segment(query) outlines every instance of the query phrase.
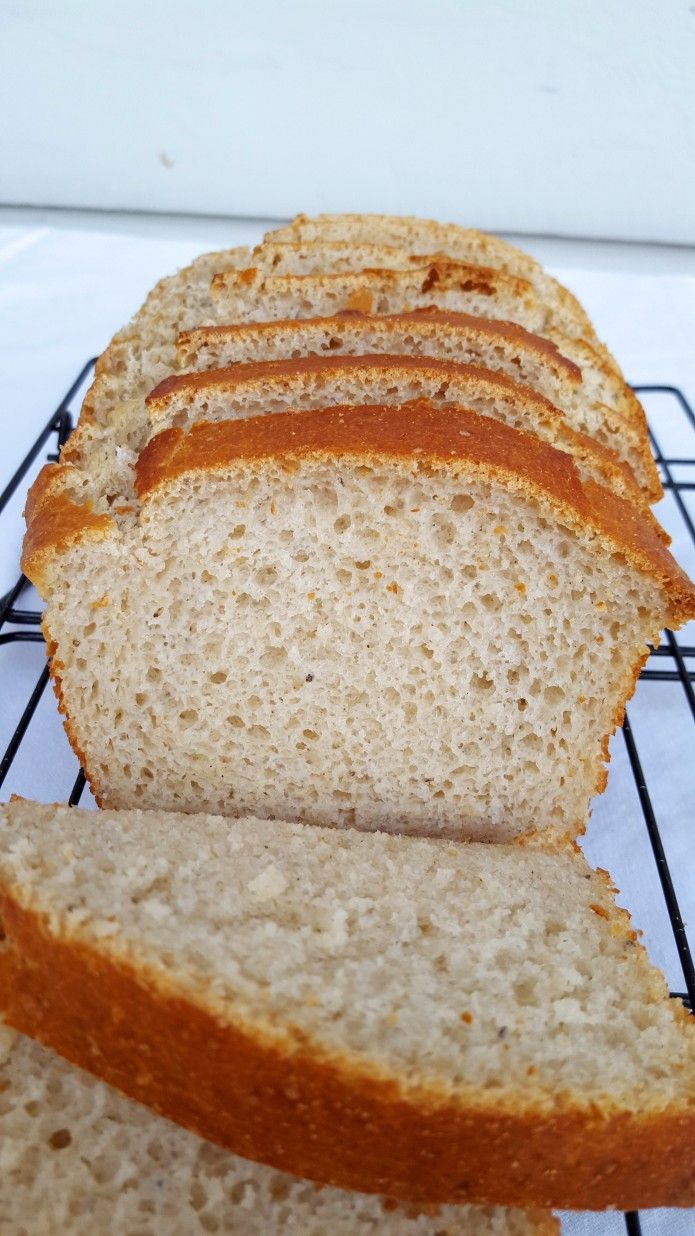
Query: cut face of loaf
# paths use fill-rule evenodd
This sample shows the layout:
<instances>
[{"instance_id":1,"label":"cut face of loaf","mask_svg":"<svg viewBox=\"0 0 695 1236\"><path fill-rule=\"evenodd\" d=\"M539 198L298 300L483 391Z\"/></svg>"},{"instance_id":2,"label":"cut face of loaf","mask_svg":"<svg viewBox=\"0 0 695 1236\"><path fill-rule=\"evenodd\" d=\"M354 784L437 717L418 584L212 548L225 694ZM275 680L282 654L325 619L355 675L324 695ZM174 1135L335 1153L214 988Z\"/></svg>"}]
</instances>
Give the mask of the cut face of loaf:
<instances>
[{"instance_id":1,"label":"cut face of loaf","mask_svg":"<svg viewBox=\"0 0 695 1236\"><path fill-rule=\"evenodd\" d=\"M589 339L595 339L594 329L587 314L573 295L543 270L542 266L529 255L497 237L474 229L410 217L346 214L342 215L320 215L313 219L300 214L287 226L267 233L262 248L284 244L290 246L309 246L333 244L355 246L389 246L402 249L413 255L442 254L456 261L495 268L516 277L525 279L535 288L541 299L555 306L558 312L571 319L580 333Z\"/></svg>"},{"instance_id":2,"label":"cut face of loaf","mask_svg":"<svg viewBox=\"0 0 695 1236\"><path fill-rule=\"evenodd\" d=\"M304 1236L483 1236L557 1236L558 1225L548 1213L473 1207L428 1207L384 1205L379 1197L324 1188L230 1154L157 1116L23 1036L0 1027L0 1118L3 1134L1 1152L3 1191L0 1208L3 1236L47 1236L55 1231L72 1236L131 1236L201 1236L213 1230L227 1236L284 1236L293 1231Z\"/></svg>"},{"instance_id":3,"label":"cut face of loaf","mask_svg":"<svg viewBox=\"0 0 695 1236\"><path fill-rule=\"evenodd\" d=\"M605 409L568 410L566 416L541 395L498 373L450 361L393 355L338 356L332 353L295 360L269 361L170 377L158 386L146 400L152 427L189 426L199 420L220 420L292 409L303 410L339 403L401 403L422 397L444 407L457 404L532 433L572 455L586 475L642 506L646 505L632 470L618 460L607 443L629 439L619 418ZM632 449L625 452L636 467L640 464L639 442L632 438Z\"/></svg>"},{"instance_id":4,"label":"cut face of loaf","mask_svg":"<svg viewBox=\"0 0 695 1236\"><path fill-rule=\"evenodd\" d=\"M612 898L608 879L590 871L577 849L558 854L520 847L470 845L316 829L275 821L138 813L91 813L19 802L3 808L0 827L0 902L5 938L0 955L0 1003L5 1019L154 1109L249 1158L329 1184L420 1201L629 1208L688 1204L695 1196L690 1149L694 1131L694 1024L668 993Z\"/></svg>"},{"instance_id":5,"label":"cut face of loaf","mask_svg":"<svg viewBox=\"0 0 695 1236\"><path fill-rule=\"evenodd\" d=\"M638 509L580 477L569 456L499 422L451 407L447 414L417 403L402 407L343 407L168 430L153 439L137 464L141 513L121 525L79 508L66 509L35 493L23 558L25 572L49 598L45 624L69 730L98 798L107 806L149 806L301 818L314 823L499 840L538 829L571 836L585 824L589 797L604 786L608 737L618 723L651 640L695 611L693 590Z\"/></svg>"}]
</instances>

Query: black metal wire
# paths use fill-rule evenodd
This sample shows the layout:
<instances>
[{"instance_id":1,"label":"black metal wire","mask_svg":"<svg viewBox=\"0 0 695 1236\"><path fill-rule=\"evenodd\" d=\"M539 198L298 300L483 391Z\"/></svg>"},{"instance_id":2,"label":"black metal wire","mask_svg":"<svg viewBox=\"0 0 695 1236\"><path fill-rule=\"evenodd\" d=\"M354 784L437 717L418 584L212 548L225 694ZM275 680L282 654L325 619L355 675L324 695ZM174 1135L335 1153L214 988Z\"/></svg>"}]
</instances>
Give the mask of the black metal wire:
<instances>
[{"instance_id":1,"label":"black metal wire","mask_svg":"<svg viewBox=\"0 0 695 1236\"><path fill-rule=\"evenodd\" d=\"M656 865L669 918L684 976L687 992L670 992L671 996L692 1009L695 1004L695 967L658 824L627 713L622 731ZM0 513L53 435L56 449L45 452L54 459L73 428L69 405L95 364L91 359L84 366L0 496ZM665 631L665 644L651 651L651 656L669 660L670 668L645 668L640 675L641 681L680 682L695 722L695 666L689 668L685 660L695 658L695 645L680 645L672 631ZM0 646L44 641L39 629L41 612L16 606L29 582L21 575L13 587L0 601ZM654 433L650 428L656 459L662 474L664 488L672 491L680 515L695 544L695 526L682 496L683 491L695 489L695 481L680 481L673 477L672 467L695 466L695 458L664 457ZM5 779L33 717L49 679L48 667L43 667L0 762L0 786ZM695 434L695 414L680 389L669 385L648 385L634 388L637 394L663 394L675 399ZM642 1236L639 1214L631 1212L624 1215L628 1236ZM70 805L77 805L86 785L84 773L80 769L69 798Z\"/></svg>"},{"instance_id":2,"label":"black metal wire","mask_svg":"<svg viewBox=\"0 0 695 1236\"><path fill-rule=\"evenodd\" d=\"M628 1236L642 1236L642 1230L638 1212L630 1212L625 1214L625 1222Z\"/></svg>"}]
</instances>

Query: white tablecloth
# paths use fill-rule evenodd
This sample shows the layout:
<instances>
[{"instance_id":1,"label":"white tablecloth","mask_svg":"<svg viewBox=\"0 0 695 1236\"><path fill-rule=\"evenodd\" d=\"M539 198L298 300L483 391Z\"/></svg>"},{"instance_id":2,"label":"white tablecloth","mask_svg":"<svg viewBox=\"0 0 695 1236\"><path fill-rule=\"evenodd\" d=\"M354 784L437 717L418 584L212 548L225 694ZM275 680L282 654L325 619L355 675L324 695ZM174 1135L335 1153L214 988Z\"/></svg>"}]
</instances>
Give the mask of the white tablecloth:
<instances>
[{"instance_id":1,"label":"white tablecloth","mask_svg":"<svg viewBox=\"0 0 695 1236\"><path fill-rule=\"evenodd\" d=\"M155 281L204 250L259 240L264 226L253 222L69 214L62 212L0 211L0 368L4 403L0 452L0 487L5 484L85 360L103 349L112 333L130 316ZM638 247L526 240L522 242L580 297L632 382L679 384L695 405L695 253ZM679 684L640 683L630 714L686 923L695 923L695 872L692 818L695 795L695 731ZM653 958L663 968L672 989L683 990L682 976L621 735L615 736L608 790L596 804L584 844L591 861L610 870ZM66 796L76 772L75 763L63 735L51 693L46 693L1 794L16 792L47 801ZM0 716L0 750L11 732L44 659L40 644L0 648L0 680L3 704ZM669 454L695 458L695 433L687 431L669 399L653 398L646 406ZM17 500L3 517L0 527L0 594L15 578L21 533L21 500ZM695 1222L692 1211L642 1214L644 1236L694 1236ZM563 1218L565 1236L612 1236L625 1232L622 1216L581 1216ZM671 498L660 513L674 537L674 551L695 575L695 554ZM692 628L687 642L695 644Z\"/></svg>"}]
</instances>

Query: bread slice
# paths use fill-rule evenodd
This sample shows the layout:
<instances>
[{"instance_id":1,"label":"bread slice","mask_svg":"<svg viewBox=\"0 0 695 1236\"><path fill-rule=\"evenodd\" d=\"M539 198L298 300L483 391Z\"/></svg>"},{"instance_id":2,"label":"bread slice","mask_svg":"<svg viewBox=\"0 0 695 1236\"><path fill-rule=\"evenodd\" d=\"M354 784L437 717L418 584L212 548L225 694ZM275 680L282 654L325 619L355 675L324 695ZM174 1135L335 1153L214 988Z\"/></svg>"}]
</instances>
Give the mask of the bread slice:
<instances>
[{"instance_id":1,"label":"bread slice","mask_svg":"<svg viewBox=\"0 0 695 1236\"><path fill-rule=\"evenodd\" d=\"M0 827L0 905L6 939L0 955L0 1006L6 1020L160 1113L240 1154L320 1182L419 1201L578 1207L684 1205L695 1199L691 1149L695 1129L695 1026L648 962L624 911L615 908L607 878L590 870L580 854L325 831L289 823L133 812L99 814L19 802L3 809Z\"/></svg>"},{"instance_id":2,"label":"bread slice","mask_svg":"<svg viewBox=\"0 0 695 1236\"><path fill-rule=\"evenodd\" d=\"M372 315L353 312L321 318L198 326L182 332L176 342L178 368L183 371L225 367L231 364L257 362L331 353L339 355L384 353L431 357L479 366L498 371L533 388L559 406L572 400L585 402L593 397L584 387L581 368L563 354L555 344L512 323L466 314L430 309L391 315Z\"/></svg>"},{"instance_id":3,"label":"bread slice","mask_svg":"<svg viewBox=\"0 0 695 1236\"><path fill-rule=\"evenodd\" d=\"M23 556L24 571L48 598L45 628L70 732L94 791L103 804L299 817L311 822L501 840L540 828L572 837L585 824L590 796L604 785L608 741L658 631L695 615L695 592L638 508L580 476L571 458L530 435L451 405L446 415L424 402L397 407L337 407L166 430L151 441L137 464L140 510L117 520L34 489Z\"/></svg>"},{"instance_id":4,"label":"bread slice","mask_svg":"<svg viewBox=\"0 0 695 1236\"><path fill-rule=\"evenodd\" d=\"M530 284L547 313L546 334L561 344L562 350L576 358L584 354L584 362L604 368L608 376L624 386L624 378L619 365L607 348L597 337L589 316L576 298L527 254L495 236L456 225L410 217L348 214L344 215L320 215L314 219L299 214L288 226L267 233L263 244L254 251L253 261L267 269L284 243L286 256L283 261L276 261L276 270L302 267L309 273L313 253L316 273L327 272L341 264L340 250L359 252L364 245L368 248L371 258L362 265L392 267L398 249L409 255L409 264L426 255L494 269ZM565 339L577 342L576 354L565 343ZM381 258L377 260L380 245L384 248ZM640 407L634 398L634 410Z\"/></svg>"},{"instance_id":5,"label":"bread slice","mask_svg":"<svg viewBox=\"0 0 695 1236\"><path fill-rule=\"evenodd\" d=\"M541 265L528 254L497 237L474 229L413 217L370 214L325 214L312 218L299 214L290 224L267 233L264 243L266 250L279 243L294 246L341 244L398 247L413 255L444 255L456 261L495 268L532 284L541 298L573 321L580 333L590 339L595 338L593 326L586 312L572 294L544 271Z\"/></svg>"},{"instance_id":6,"label":"bread slice","mask_svg":"<svg viewBox=\"0 0 695 1236\"><path fill-rule=\"evenodd\" d=\"M400 1205L378 1197L325 1188L234 1156L157 1116L23 1036L0 1027L0 1163L4 1188L0 1196L0 1228L5 1236L52 1236L56 1231L71 1236L191 1236L215 1231L227 1236L361 1236L558 1236L558 1225L549 1213L492 1208Z\"/></svg>"},{"instance_id":7,"label":"bread slice","mask_svg":"<svg viewBox=\"0 0 695 1236\"><path fill-rule=\"evenodd\" d=\"M206 409L212 389L240 392L252 381L260 393L267 394L265 411L271 412L279 375L295 408L311 408L313 395L334 384L341 403L380 403L392 398L441 398L518 426L587 462L590 476L643 506L647 500L635 478L653 498L654 460L649 451L645 456L642 436L608 408L587 402L570 382L537 382L567 402L554 403L512 370L512 357L507 366L495 365L495 335L482 333L483 345L461 346L461 363L449 357L428 356L408 346L408 331L402 328L372 331L382 348L371 351L372 332L367 324L382 320L374 317L341 331L341 319L327 319L336 324L336 336L330 336L330 326L309 322L281 324L277 340L271 324L262 324L261 346L268 338L270 349L292 353L292 341L303 341L302 326L307 325L310 351L304 357L236 363L232 360L240 346L235 331L251 331L255 328L205 328L185 334L179 348L194 370L207 371L210 355L227 368L215 378L213 365L201 378L193 373L166 378L145 400L154 424L175 414L179 425L191 419L215 419ZM545 375L535 351L531 351L530 376ZM338 346L319 346L319 339L349 342L344 351ZM425 346L438 334L424 329ZM451 351L456 352L456 341L443 332ZM391 355L384 348L391 340L396 347ZM493 368L480 368L480 362L492 361ZM182 409L187 396L191 396L187 413ZM512 340L507 341L508 350L514 355ZM412 334L418 338L418 320Z\"/></svg>"},{"instance_id":8,"label":"bread slice","mask_svg":"<svg viewBox=\"0 0 695 1236\"><path fill-rule=\"evenodd\" d=\"M250 264L269 273L295 275L327 274L342 272L358 272L369 269L403 270L428 264L431 259L460 262L467 266L480 265L466 255L464 246L456 253L434 250L429 247L416 251L394 245L317 239L311 242L275 242L271 234L253 252ZM572 296L533 262L528 263L530 278L492 262L483 264L483 269L493 269L531 286L547 308L549 317L557 329L588 338L599 350L603 348L586 313Z\"/></svg>"},{"instance_id":9,"label":"bread slice","mask_svg":"<svg viewBox=\"0 0 695 1236\"><path fill-rule=\"evenodd\" d=\"M430 307L412 312L372 315L353 311L323 318L200 326L182 333L177 342L178 367L181 371L224 367L234 363L256 362L332 352L336 354L411 354L477 365L499 372L538 391L562 410L582 415L587 405L596 410L608 408L620 414L621 422L631 421L644 429L643 410L629 388L623 387L587 344L558 335L558 344L513 323ZM576 354L572 360L566 351Z\"/></svg>"},{"instance_id":10,"label":"bread slice","mask_svg":"<svg viewBox=\"0 0 695 1236\"><path fill-rule=\"evenodd\" d=\"M259 267L219 272L214 275L211 288L213 295L232 321L261 321L281 317L307 317L354 309L361 312L395 312L431 306L512 320L539 334L547 327L562 329L527 281L492 268L473 266L437 256L403 270L376 269L307 275L274 275Z\"/></svg>"},{"instance_id":11,"label":"bread slice","mask_svg":"<svg viewBox=\"0 0 695 1236\"><path fill-rule=\"evenodd\" d=\"M496 270L468 266L437 258L422 266L401 270L370 270L320 275L272 275L255 268L219 272L213 277L211 291L216 303L216 321L241 323L313 318L354 311L364 314L398 314L420 309L434 309L464 313L512 322L535 334L550 335L562 352L574 360L578 354L586 385L594 401L600 392L600 402L616 410L646 436L644 412L620 374L578 333L574 338L578 348L572 348L573 338L554 323L548 308L529 284Z\"/></svg>"},{"instance_id":12,"label":"bread slice","mask_svg":"<svg viewBox=\"0 0 695 1236\"><path fill-rule=\"evenodd\" d=\"M234 419L283 411L353 403L402 403L417 397L429 398L444 409L454 402L531 432L573 455L582 474L609 487L644 509L646 518L653 518L631 468L585 432L576 432L547 399L503 376L471 366L404 355L324 356L232 366L225 369L168 376L145 400L146 417L133 417L104 436L103 450L93 453L73 480L80 481L81 497L102 505L129 503L133 498L134 470L137 457L153 433L172 425L188 426L198 420ZM611 439L601 410L590 410L576 419L596 428L597 435Z\"/></svg>"}]
</instances>

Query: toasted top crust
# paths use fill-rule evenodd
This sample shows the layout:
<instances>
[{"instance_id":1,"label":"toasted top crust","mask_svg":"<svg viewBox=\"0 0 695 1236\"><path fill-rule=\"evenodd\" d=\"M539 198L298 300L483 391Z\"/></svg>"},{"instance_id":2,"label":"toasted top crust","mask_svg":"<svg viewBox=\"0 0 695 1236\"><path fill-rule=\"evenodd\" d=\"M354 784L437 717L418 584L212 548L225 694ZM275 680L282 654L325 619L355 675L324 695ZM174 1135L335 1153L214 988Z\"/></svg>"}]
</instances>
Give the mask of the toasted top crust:
<instances>
[{"instance_id":1,"label":"toasted top crust","mask_svg":"<svg viewBox=\"0 0 695 1236\"><path fill-rule=\"evenodd\" d=\"M353 311L327 317L300 320L286 319L269 322L199 327L179 334L179 347L194 348L216 338L264 337L292 328L299 336L317 326L360 334L365 329L387 336L400 335L405 331L422 335L432 334L441 326L454 333L469 338L473 336L495 340L501 338L526 351L535 353L542 362L551 364L569 382L576 386L580 385L582 377L580 368L562 353L555 343L510 322L431 308L396 314L372 315Z\"/></svg>"},{"instance_id":2,"label":"toasted top crust","mask_svg":"<svg viewBox=\"0 0 695 1236\"><path fill-rule=\"evenodd\" d=\"M547 505L554 516L578 532L593 532L609 553L621 554L636 570L650 577L663 591L667 608L666 621L679 624L695 614L695 588L668 552L655 529L635 506L589 480L583 484L572 458L530 435L452 404L445 417L427 401L419 400L398 406L340 407L215 423L198 422L188 433L172 428L156 436L142 452L136 468L136 491L145 500L187 473L222 472L243 461L258 465L273 458L291 467L301 460L321 459L334 463L343 456L369 463L392 460L419 471L446 469L454 474L474 468Z\"/></svg>"}]
</instances>

